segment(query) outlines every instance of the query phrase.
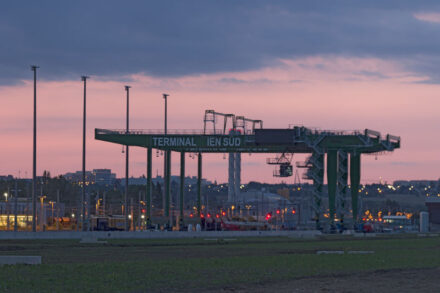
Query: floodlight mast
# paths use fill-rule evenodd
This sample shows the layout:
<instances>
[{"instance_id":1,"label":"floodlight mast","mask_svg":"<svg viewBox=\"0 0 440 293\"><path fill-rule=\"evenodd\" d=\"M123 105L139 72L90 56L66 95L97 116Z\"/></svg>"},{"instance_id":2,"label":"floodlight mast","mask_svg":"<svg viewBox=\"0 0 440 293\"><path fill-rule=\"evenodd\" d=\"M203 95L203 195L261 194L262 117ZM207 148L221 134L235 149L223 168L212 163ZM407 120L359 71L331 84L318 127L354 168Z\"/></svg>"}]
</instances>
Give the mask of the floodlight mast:
<instances>
[{"instance_id":1,"label":"floodlight mast","mask_svg":"<svg viewBox=\"0 0 440 293\"><path fill-rule=\"evenodd\" d=\"M125 226L125 230L128 231L129 229L128 208L128 196L129 188L128 190L129 172L129 147L130 146L126 145L126 159L125 182L125 186L124 207L124 212ZM132 87L127 85L125 86L126 96L126 134L130 133L129 132L129 89Z\"/></svg>"},{"instance_id":2,"label":"floodlight mast","mask_svg":"<svg viewBox=\"0 0 440 293\"><path fill-rule=\"evenodd\" d=\"M81 212L82 230L84 231L88 231L90 226L88 220L88 216L86 219L86 200L85 196L86 180L86 174L85 176L86 170L86 115L86 82L89 77L84 75L85 76L81 76L81 80L82 80L84 85L83 102L83 137L82 160L82 185L81 208ZM91 211L87 210L87 214L91 213L89 212Z\"/></svg>"},{"instance_id":3,"label":"floodlight mast","mask_svg":"<svg viewBox=\"0 0 440 293\"><path fill-rule=\"evenodd\" d=\"M40 67L36 65L31 65L31 70L35 73L33 74L34 78L34 84L33 115L33 167L32 190L32 231L36 233L36 138L37 134L36 130L37 124L36 118L37 114L36 109L36 87L37 69Z\"/></svg>"},{"instance_id":4,"label":"floodlight mast","mask_svg":"<svg viewBox=\"0 0 440 293\"><path fill-rule=\"evenodd\" d=\"M164 154L164 177L163 208L164 212L163 214L165 217L169 217L168 222L168 226L173 224L172 223L172 216L170 213L170 205L171 207L170 200L170 167L169 163L168 163L171 158L171 152L167 151ZM171 95L164 93L163 92L164 106L164 134L167 135L167 130L168 132L167 125L167 98Z\"/></svg>"}]
</instances>

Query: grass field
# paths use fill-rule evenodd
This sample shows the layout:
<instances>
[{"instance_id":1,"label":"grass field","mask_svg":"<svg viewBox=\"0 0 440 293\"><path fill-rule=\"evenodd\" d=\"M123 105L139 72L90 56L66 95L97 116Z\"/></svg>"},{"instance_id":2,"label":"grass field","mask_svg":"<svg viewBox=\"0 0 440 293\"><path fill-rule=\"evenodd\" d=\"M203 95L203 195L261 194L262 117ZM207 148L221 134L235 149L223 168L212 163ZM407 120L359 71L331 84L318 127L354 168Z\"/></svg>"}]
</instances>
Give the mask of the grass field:
<instances>
[{"instance_id":1,"label":"grass field","mask_svg":"<svg viewBox=\"0 0 440 293\"><path fill-rule=\"evenodd\" d=\"M112 240L105 244L79 244L79 240L0 241L0 255L42 255L43 264L36 266L17 265L0 267L0 292L206 292L269 292L275 290L282 292L298 291L307 292L341 291L350 292L396 292L391 289L404 289L411 285L404 283L412 278L416 283L430 275L438 276L440 263L440 237L419 238L415 237L381 237L361 239L330 237L324 239L307 241L287 238L238 238L234 240L217 240L193 239L171 240ZM371 254L316 255L317 250L375 251ZM435 282L418 284L417 291L440 292Z\"/></svg>"}]
</instances>

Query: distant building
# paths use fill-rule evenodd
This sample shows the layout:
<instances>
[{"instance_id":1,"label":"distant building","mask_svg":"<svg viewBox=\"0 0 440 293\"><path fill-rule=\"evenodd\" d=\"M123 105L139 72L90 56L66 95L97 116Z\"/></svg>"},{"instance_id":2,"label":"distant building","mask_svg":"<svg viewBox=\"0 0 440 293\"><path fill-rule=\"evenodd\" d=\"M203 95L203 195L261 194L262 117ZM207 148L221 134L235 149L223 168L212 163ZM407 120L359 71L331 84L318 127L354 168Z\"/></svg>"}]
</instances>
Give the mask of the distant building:
<instances>
[{"instance_id":1,"label":"distant building","mask_svg":"<svg viewBox=\"0 0 440 293\"><path fill-rule=\"evenodd\" d=\"M39 202L36 206L36 215L38 226L47 225L49 219L55 217L63 217L65 213L65 207L64 203L57 203L53 202L47 203L43 203L43 205ZM25 199L19 198L17 204L17 224L19 229L23 229L27 227L31 224L32 218L32 202ZM15 216L15 204L13 200L6 202L0 202L0 230L11 229L13 228Z\"/></svg>"},{"instance_id":2,"label":"distant building","mask_svg":"<svg viewBox=\"0 0 440 293\"><path fill-rule=\"evenodd\" d=\"M75 172L70 172L63 175L63 176L66 180L71 182L78 183L82 182L82 171L77 171ZM94 177L92 172L86 170L85 175L86 184L92 184L93 181L94 183Z\"/></svg>"},{"instance_id":3,"label":"distant building","mask_svg":"<svg viewBox=\"0 0 440 293\"><path fill-rule=\"evenodd\" d=\"M116 174L112 173L111 170L112 169L93 169L93 173L94 179L95 184L100 185L111 185L115 183L116 178Z\"/></svg>"},{"instance_id":4,"label":"distant building","mask_svg":"<svg viewBox=\"0 0 440 293\"><path fill-rule=\"evenodd\" d=\"M146 185L148 179L144 176L143 176L136 178L134 177L130 177L128 181L129 185ZM197 184L197 178L198 177L195 176L191 177L185 177L185 186L192 186L192 185L196 186ZM161 176L157 176L154 178L152 178L152 183L156 185L158 183L163 186L164 178ZM180 185L180 176L171 176L170 181L171 185L172 184L174 183ZM202 186L208 185L212 184L212 182L205 179L202 179ZM120 181L121 186L125 186L125 178L121 178Z\"/></svg>"},{"instance_id":5,"label":"distant building","mask_svg":"<svg viewBox=\"0 0 440 293\"><path fill-rule=\"evenodd\" d=\"M0 175L0 181L12 181L14 178L12 175Z\"/></svg>"},{"instance_id":6,"label":"distant building","mask_svg":"<svg viewBox=\"0 0 440 293\"><path fill-rule=\"evenodd\" d=\"M440 224L440 198L438 197L427 197L425 203L428 209L429 215L429 221L432 223L436 224Z\"/></svg>"},{"instance_id":7,"label":"distant building","mask_svg":"<svg viewBox=\"0 0 440 293\"><path fill-rule=\"evenodd\" d=\"M115 183L116 179L116 174L112 173L110 169L93 169L93 171L85 171L85 177L86 185L92 184L103 185L111 185ZM80 184L82 184L82 171L78 171L74 172L70 172L63 175L64 178L68 181Z\"/></svg>"},{"instance_id":8,"label":"distant building","mask_svg":"<svg viewBox=\"0 0 440 293\"><path fill-rule=\"evenodd\" d=\"M436 186L438 183L439 185L439 180L397 180L393 182L394 187L395 186L415 186L419 187Z\"/></svg>"},{"instance_id":9,"label":"distant building","mask_svg":"<svg viewBox=\"0 0 440 293\"><path fill-rule=\"evenodd\" d=\"M284 198L287 199L289 199L290 191L288 188L280 188L282 189L277 189L277 194L278 194Z\"/></svg>"}]
</instances>

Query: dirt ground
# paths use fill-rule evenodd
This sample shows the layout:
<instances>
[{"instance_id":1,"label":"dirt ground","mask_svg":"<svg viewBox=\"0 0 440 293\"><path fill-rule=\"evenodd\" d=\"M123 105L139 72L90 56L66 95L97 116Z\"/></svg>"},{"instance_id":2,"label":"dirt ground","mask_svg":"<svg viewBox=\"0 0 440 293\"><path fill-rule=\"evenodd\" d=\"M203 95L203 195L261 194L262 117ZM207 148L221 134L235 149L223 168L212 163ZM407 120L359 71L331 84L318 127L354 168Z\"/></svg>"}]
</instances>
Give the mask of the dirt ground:
<instances>
[{"instance_id":1,"label":"dirt ground","mask_svg":"<svg viewBox=\"0 0 440 293\"><path fill-rule=\"evenodd\" d=\"M342 292L346 293L353 292L372 292L376 293L381 292L440 292L440 284L439 280L440 272L440 268L422 269L400 270L377 271L370 273L361 274L343 275L325 276L301 278L285 282L260 284L258 285L243 287L228 287L217 290L210 290L205 292L223 292L246 293L250 292L254 293L269 292Z\"/></svg>"}]
</instances>

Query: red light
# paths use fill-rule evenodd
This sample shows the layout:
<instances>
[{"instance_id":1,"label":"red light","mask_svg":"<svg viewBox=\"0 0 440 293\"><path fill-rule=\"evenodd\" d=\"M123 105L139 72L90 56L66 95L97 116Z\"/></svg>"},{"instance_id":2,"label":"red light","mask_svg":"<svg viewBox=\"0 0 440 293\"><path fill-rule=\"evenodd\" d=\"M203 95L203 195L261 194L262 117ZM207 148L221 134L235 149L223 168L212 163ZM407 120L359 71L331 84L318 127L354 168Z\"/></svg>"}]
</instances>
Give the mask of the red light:
<instances>
[{"instance_id":1,"label":"red light","mask_svg":"<svg viewBox=\"0 0 440 293\"><path fill-rule=\"evenodd\" d=\"M266 216L266 220L270 220L272 216L272 214L271 213L267 213Z\"/></svg>"},{"instance_id":2,"label":"red light","mask_svg":"<svg viewBox=\"0 0 440 293\"><path fill-rule=\"evenodd\" d=\"M209 218L212 216L208 213L207 216Z\"/></svg>"},{"instance_id":3,"label":"red light","mask_svg":"<svg viewBox=\"0 0 440 293\"><path fill-rule=\"evenodd\" d=\"M204 218L204 214L201 214L200 217L203 218Z\"/></svg>"},{"instance_id":4,"label":"red light","mask_svg":"<svg viewBox=\"0 0 440 293\"><path fill-rule=\"evenodd\" d=\"M292 214L295 214L296 212L296 210L294 208L292 211Z\"/></svg>"},{"instance_id":5,"label":"red light","mask_svg":"<svg viewBox=\"0 0 440 293\"><path fill-rule=\"evenodd\" d=\"M195 217L194 216L191 212L190 217L191 218Z\"/></svg>"},{"instance_id":6,"label":"red light","mask_svg":"<svg viewBox=\"0 0 440 293\"><path fill-rule=\"evenodd\" d=\"M142 213L146 213L146 209L142 209L141 211Z\"/></svg>"},{"instance_id":7,"label":"red light","mask_svg":"<svg viewBox=\"0 0 440 293\"><path fill-rule=\"evenodd\" d=\"M216 218L219 218L221 216L218 214L216 214Z\"/></svg>"},{"instance_id":8,"label":"red light","mask_svg":"<svg viewBox=\"0 0 440 293\"><path fill-rule=\"evenodd\" d=\"M276 214L280 214L280 210L278 210L277 209Z\"/></svg>"},{"instance_id":9,"label":"red light","mask_svg":"<svg viewBox=\"0 0 440 293\"><path fill-rule=\"evenodd\" d=\"M222 214L224 217L226 214L226 212L223 211Z\"/></svg>"}]
</instances>

